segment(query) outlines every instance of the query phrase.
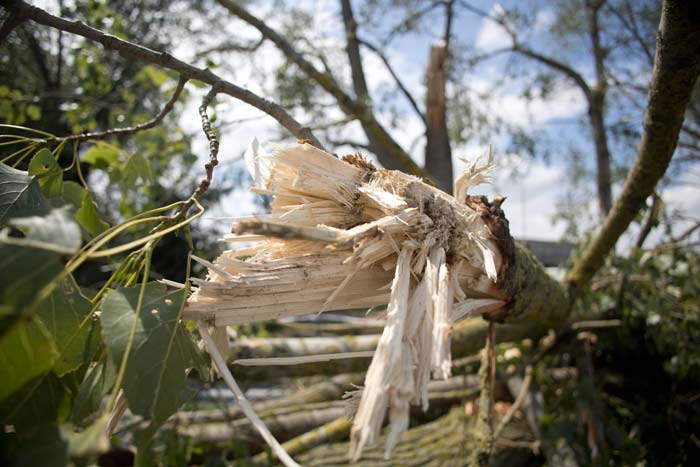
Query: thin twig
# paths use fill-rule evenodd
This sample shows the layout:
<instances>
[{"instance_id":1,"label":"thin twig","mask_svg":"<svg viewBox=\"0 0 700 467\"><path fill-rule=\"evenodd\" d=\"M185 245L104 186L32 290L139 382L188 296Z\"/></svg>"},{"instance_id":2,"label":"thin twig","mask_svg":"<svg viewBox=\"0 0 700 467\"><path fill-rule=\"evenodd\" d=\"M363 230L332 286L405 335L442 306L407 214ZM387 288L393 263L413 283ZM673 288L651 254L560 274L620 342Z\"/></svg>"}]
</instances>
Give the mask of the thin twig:
<instances>
[{"instance_id":1,"label":"thin twig","mask_svg":"<svg viewBox=\"0 0 700 467\"><path fill-rule=\"evenodd\" d=\"M382 61L399 89L409 102L414 110L424 123L426 120L425 115L418 105L416 101L401 80L393 68L385 54L377 47L371 43L361 38L357 38L358 43L359 43L366 47L376 54Z\"/></svg>"},{"instance_id":2,"label":"thin twig","mask_svg":"<svg viewBox=\"0 0 700 467\"><path fill-rule=\"evenodd\" d=\"M173 110L175 104L181 95L188 80L187 78L180 76L177 86L172 96L158 114L152 119L137 125L126 127L109 129L104 131L84 133L57 138L54 141L61 142L65 141L67 142L105 139L110 137L131 135L137 132L153 128L161 122L165 117L169 113Z\"/></svg>"},{"instance_id":3,"label":"thin twig","mask_svg":"<svg viewBox=\"0 0 700 467\"><path fill-rule=\"evenodd\" d=\"M515 400L503 418L499 422L494 432L494 439L498 440L506 426L520 407L527 396L532 379L533 373L533 369L532 365L528 365L525 371L525 375L519 392Z\"/></svg>"}]
</instances>

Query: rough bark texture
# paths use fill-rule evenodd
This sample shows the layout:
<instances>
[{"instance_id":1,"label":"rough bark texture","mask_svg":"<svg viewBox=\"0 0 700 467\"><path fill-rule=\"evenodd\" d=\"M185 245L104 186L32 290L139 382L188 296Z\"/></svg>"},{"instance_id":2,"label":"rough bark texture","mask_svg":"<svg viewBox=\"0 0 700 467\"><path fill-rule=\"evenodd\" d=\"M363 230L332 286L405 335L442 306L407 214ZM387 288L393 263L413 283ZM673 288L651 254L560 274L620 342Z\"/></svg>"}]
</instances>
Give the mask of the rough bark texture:
<instances>
[{"instance_id":1,"label":"rough bark texture","mask_svg":"<svg viewBox=\"0 0 700 467\"><path fill-rule=\"evenodd\" d=\"M443 43L431 46L429 63L426 75L427 79L426 104L426 135L425 168L436 180L440 189L447 193L452 193L453 173L452 158L446 119L446 98L445 94L446 74L447 45Z\"/></svg>"},{"instance_id":2,"label":"rough bark texture","mask_svg":"<svg viewBox=\"0 0 700 467\"><path fill-rule=\"evenodd\" d=\"M569 275L570 282L577 287L584 286L601 266L621 235L628 227L654 190L658 182L663 176L670 162L677 143L685 112L700 70L700 4L693 1L664 1L657 41L657 50L646 112L644 118L644 129L636 160L620 195L598 234L588 246Z\"/></svg>"}]
</instances>

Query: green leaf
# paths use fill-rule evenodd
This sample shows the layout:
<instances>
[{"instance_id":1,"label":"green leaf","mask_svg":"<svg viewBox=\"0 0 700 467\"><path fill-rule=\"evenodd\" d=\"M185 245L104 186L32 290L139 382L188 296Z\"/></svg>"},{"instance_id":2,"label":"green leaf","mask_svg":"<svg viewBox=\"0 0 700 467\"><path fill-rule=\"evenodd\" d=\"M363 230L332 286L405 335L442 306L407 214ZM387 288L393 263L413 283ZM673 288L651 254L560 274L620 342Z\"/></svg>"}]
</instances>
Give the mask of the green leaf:
<instances>
[{"instance_id":1,"label":"green leaf","mask_svg":"<svg viewBox=\"0 0 700 467\"><path fill-rule=\"evenodd\" d=\"M32 379L47 371L52 367L57 355L53 344L34 322L17 323L6 333L0 339L0 382L0 402Z\"/></svg>"},{"instance_id":2,"label":"green leaf","mask_svg":"<svg viewBox=\"0 0 700 467\"><path fill-rule=\"evenodd\" d=\"M51 249L62 254L73 254L78 251L82 243L82 238L79 226L72 218L69 212L69 206L54 209L47 215L16 218L10 219L9 224L19 228L27 237L23 239L17 238L11 239L14 244L24 244L46 249Z\"/></svg>"},{"instance_id":3,"label":"green leaf","mask_svg":"<svg viewBox=\"0 0 700 467\"><path fill-rule=\"evenodd\" d=\"M70 393L63 382L54 373L50 372L31 381L17 391L3 403L2 412L8 415L0 421L6 424L12 424L17 431L29 430L33 426L42 422L63 423L70 412Z\"/></svg>"},{"instance_id":4,"label":"green leaf","mask_svg":"<svg viewBox=\"0 0 700 467\"><path fill-rule=\"evenodd\" d=\"M109 448L110 443L107 434L107 426L110 418L110 414L104 414L88 427L79 433L64 431L64 436L68 442L68 449L69 453L72 458L83 458L106 452Z\"/></svg>"},{"instance_id":5,"label":"green leaf","mask_svg":"<svg viewBox=\"0 0 700 467\"><path fill-rule=\"evenodd\" d=\"M93 365L87 370L85 377L79 388L73 407L73 411L71 415L71 420L77 424L93 413L97 411L103 398L113 386L116 378L116 370L111 358L107 358L103 361Z\"/></svg>"},{"instance_id":6,"label":"green leaf","mask_svg":"<svg viewBox=\"0 0 700 467\"><path fill-rule=\"evenodd\" d=\"M139 179L143 182L151 181L153 178L149 162L140 154L132 154L127 160L122 169L122 184L127 188L133 188L137 186L137 182Z\"/></svg>"},{"instance_id":7,"label":"green leaf","mask_svg":"<svg viewBox=\"0 0 700 467\"><path fill-rule=\"evenodd\" d=\"M0 163L0 224L4 224L9 218L46 214L49 209L48 203L35 179L24 172L12 168L4 164Z\"/></svg>"},{"instance_id":8,"label":"green leaf","mask_svg":"<svg viewBox=\"0 0 700 467\"><path fill-rule=\"evenodd\" d=\"M78 211L81 207L85 193L85 188L77 182L71 181L64 181L63 186L63 190L62 197L65 203L66 203L74 208L74 211Z\"/></svg>"},{"instance_id":9,"label":"green leaf","mask_svg":"<svg viewBox=\"0 0 700 467\"><path fill-rule=\"evenodd\" d=\"M100 234L109 228L109 224L103 221L99 216L96 205L91 196L89 191L85 190L83 196L80 207L76 213L75 216L78 221L91 235L95 236Z\"/></svg>"},{"instance_id":10,"label":"green leaf","mask_svg":"<svg viewBox=\"0 0 700 467\"><path fill-rule=\"evenodd\" d=\"M164 285L156 283L147 283L139 316L136 310L141 286L111 290L106 296L103 304L102 317L103 336L114 365L119 365L126 349L133 322L137 320L135 333L130 355L128 357L123 388L130 409L134 414L144 416L152 421L147 431L146 438L185 402L191 399L194 393L186 384L186 370L198 365L201 357L191 338L178 321L186 298L185 290L167 291Z\"/></svg>"},{"instance_id":11,"label":"green leaf","mask_svg":"<svg viewBox=\"0 0 700 467\"><path fill-rule=\"evenodd\" d=\"M92 308L91 302L82 295L72 276L68 276L41 305L36 317L42 321L45 327L53 338L60 355L54 366L54 370L57 375L61 376L80 367L84 363L84 358L90 354L86 350L89 341L92 324L87 321L81 328L81 324L89 314Z\"/></svg>"},{"instance_id":12,"label":"green leaf","mask_svg":"<svg viewBox=\"0 0 700 467\"><path fill-rule=\"evenodd\" d=\"M169 78L168 74L162 70L151 65L147 65L142 68L141 72L145 73L145 74L155 86L159 87L163 85L168 82Z\"/></svg>"},{"instance_id":13,"label":"green leaf","mask_svg":"<svg viewBox=\"0 0 700 467\"><path fill-rule=\"evenodd\" d=\"M120 152L119 148L113 145L102 142L98 142L89 149L81 158L82 162L90 164L99 169L106 169L110 167L114 167L119 165L119 158Z\"/></svg>"},{"instance_id":14,"label":"green leaf","mask_svg":"<svg viewBox=\"0 0 700 467\"><path fill-rule=\"evenodd\" d=\"M3 466L37 467L65 467L68 463L67 443L62 437L59 428L56 424L43 423L33 426L27 432L9 434L4 436L3 448L0 457Z\"/></svg>"},{"instance_id":15,"label":"green leaf","mask_svg":"<svg viewBox=\"0 0 700 467\"><path fill-rule=\"evenodd\" d=\"M55 159L53 153L49 150L44 148L37 152L30 162L28 169L28 174L35 177L45 195L50 198L60 197L63 192L62 182L63 184L63 173L61 167Z\"/></svg>"},{"instance_id":16,"label":"green leaf","mask_svg":"<svg viewBox=\"0 0 700 467\"><path fill-rule=\"evenodd\" d=\"M27 115L30 119L35 121L40 120L41 116L41 111L40 107L36 105L31 104L26 107L26 111Z\"/></svg>"},{"instance_id":17,"label":"green leaf","mask_svg":"<svg viewBox=\"0 0 700 467\"><path fill-rule=\"evenodd\" d=\"M0 311L0 337L6 332L19 317L22 309L32 302L38 292L62 272L63 266L59 260L60 256L57 252L23 246L0 244L0 303L4 304Z\"/></svg>"}]
</instances>

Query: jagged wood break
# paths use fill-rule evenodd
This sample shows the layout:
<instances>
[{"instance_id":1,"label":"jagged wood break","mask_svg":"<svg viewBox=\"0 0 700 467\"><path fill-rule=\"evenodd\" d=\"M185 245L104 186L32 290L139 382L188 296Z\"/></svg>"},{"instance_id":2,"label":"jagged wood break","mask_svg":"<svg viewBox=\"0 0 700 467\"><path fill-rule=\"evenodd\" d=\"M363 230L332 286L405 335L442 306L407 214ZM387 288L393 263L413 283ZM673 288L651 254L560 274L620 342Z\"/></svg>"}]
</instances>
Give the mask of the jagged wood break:
<instances>
[{"instance_id":1,"label":"jagged wood break","mask_svg":"<svg viewBox=\"0 0 700 467\"><path fill-rule=\"evenodd\" d=\"M185 318L205 321L216 327L316 312L362 308L388 304L385 326L368 371L351 434L351 458L358 459L364 447L377 438L387 411L391 425L385 449L387 457L409 424L409 403L428 405L428 383L431 378L448 378L451 370L450 336L453 323L465 316L478 313L497 320L513 309L512 296L535 280L518 272L524 267L514 261L525 257L515 247L498 202L490 203L484 198L469 196L468 188L487 180L492 159L471 163L457 179L454 198L408 174L377 168L357 154L339 159L308 144L295 144L266 155L254 140L245 158L258 186L253 191L274 196L270 214L238 219L227 242L256 241L255 245L225 251L213 264L197 258L210 269L208 280L191 279L196 287L185 310Z\"/></svg>"}]
</instances>

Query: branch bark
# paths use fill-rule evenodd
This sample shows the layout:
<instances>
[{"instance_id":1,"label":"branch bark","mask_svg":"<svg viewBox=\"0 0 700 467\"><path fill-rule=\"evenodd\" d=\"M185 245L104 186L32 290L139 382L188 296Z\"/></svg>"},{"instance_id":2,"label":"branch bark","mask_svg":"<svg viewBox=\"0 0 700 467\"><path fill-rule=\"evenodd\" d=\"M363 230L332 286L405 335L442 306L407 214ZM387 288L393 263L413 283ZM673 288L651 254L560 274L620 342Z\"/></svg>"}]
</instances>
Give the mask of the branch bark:
<instances>
[{"instance_id":1,"label":"branch bark","mask_svg":"<svg viewBox=\"0 0 700 467\"><path fill-rule=\"evenodd\" d=\"M236 98L264 112L272 117L291 133L299 139L308 141L318 147L323 147L310 130L299 123L280 106L247 90L221 78L209 70L196 67L192 65L179 60L166 52L159 52L137 44L123 40L87 25L79 21L71 21L51 14L39 8L22 1L11 1L8 7L16 16L18 21L30 20L55 29L75 34L100 44L106 49L115 51L124 57L131 59L135 58L177 72L185 79L196 79L210 85L219 84L219 92Z\"/></svg>"},{"instance_id":2,"label":"branch bark","mask_svg":"<svg viewBox=\"0 0 700 467\"><path fill-rule=\"evenodd\" d=\"M568 278L572 286L579 288L585 286L600 267L621 236L644 205L646 198L652 194L658 182L663 176L670 162L677 143L685 112L700 71L700 30L696 27L700 22L700 6L689 0L682 1L666 0L663 5L662 15L657 38L657 46L653 73L649 91L648 103L644 118L644 130L635 162L621 193L599 232L586 249L569 274Z\"/></svg>"}]
</instances>

